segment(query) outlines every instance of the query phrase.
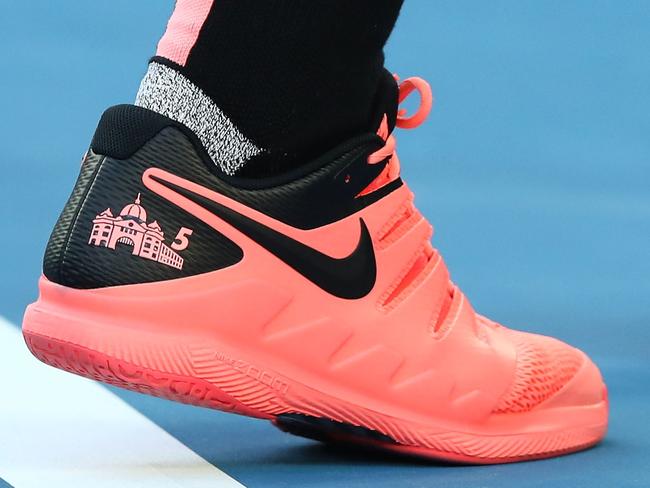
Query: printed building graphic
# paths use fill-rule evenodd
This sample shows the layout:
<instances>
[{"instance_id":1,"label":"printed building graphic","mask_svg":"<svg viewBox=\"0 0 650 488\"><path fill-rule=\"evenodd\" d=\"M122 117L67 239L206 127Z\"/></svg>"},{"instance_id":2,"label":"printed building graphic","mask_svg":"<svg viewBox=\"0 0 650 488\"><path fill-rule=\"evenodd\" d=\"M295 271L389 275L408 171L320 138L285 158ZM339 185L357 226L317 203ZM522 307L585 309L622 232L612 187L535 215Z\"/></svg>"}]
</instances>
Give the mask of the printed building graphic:
<instances>
[{"instance_id":1,"label":"printed building graphic","mask_svg":"<svg viewBox=\"0 0 650 488\"><path fill-rule=\"evenodd\" d=\"M134 202L125 206L117 217L114 217L110 208L108 208L96 216L88 244L100 247L105 247L115 250L117 245L132 246L132 255L155 261L174 268L182 269L184 260L180 255L164 243L164 234L159 224L155 220L147 224L147 212L140 204L140 195L139 192Z\"/></svg>"}]
</instances>

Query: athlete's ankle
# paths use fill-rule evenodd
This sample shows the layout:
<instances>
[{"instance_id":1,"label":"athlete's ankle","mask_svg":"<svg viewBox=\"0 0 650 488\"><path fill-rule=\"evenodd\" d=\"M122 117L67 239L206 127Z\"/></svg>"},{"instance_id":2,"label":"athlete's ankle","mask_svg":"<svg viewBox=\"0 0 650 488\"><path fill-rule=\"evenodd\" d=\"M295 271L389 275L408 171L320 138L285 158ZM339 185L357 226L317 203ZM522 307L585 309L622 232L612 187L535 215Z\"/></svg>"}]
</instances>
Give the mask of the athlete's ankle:
<instances>
[{"instance_id":1,"label":"athlete's ankle","mask_svg":"<svg viewBox=\"0 0 650 488\"><path fill-rule=\"evenodd\" d=\"M395 22L402 0L326 1L220 1L213 6L211 1L179 0L138 93L136 104L159 112L188 126L198 135L215 163L227 174L256 177L279 173L304 163L360 132L375 132L384 112L392 119L396 103L396 88L383 69L383 46Z\"/></svg>"}]
</instances>

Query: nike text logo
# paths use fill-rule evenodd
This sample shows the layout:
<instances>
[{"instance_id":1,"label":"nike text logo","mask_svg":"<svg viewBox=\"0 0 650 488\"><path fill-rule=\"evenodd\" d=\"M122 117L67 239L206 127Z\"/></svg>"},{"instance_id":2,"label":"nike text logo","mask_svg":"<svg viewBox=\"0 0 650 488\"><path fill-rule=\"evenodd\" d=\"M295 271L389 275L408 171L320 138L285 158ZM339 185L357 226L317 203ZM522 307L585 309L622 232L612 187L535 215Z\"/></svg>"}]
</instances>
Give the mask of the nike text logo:
<instances>
[{"instance_id":1,"label":"nike text logo","mask_svg":"<svg viewBox=\"0 0 650 488\"><path fill-rule=\"evenodd\" d=\"M365 296L373 289L376 277L376 264L371 236L364 221L360 218L360 236L357 246L348 256L341 258L334 258L323 253L246 216L228 207L185 188L164 180L158 176L148 175L149 178L204 208L254 241L313 283L325 291L337 297L348 299L357 299Z\"/></svg>"}]
</instances>

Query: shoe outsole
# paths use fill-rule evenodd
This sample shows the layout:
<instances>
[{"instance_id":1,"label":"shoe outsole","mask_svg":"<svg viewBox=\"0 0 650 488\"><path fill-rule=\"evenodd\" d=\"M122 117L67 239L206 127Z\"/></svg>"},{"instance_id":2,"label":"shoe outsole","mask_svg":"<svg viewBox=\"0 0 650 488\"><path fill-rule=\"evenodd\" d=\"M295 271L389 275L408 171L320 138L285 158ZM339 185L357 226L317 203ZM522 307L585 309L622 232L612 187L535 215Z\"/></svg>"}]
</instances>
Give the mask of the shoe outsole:
<instances>
[{"instance_id":1,"label":"shoe outsole","mask_svg":"<svg viewBox=\"0 0 650 488\"><path fill-rule=\"evenodd\" d=\"M290 433L327 442L350 442L408 455L458 463L481 464L503 463L545 458L582 450L596 444L604 437L607 426L607 398L588 413L590 419L603 419L584 425L550 431L494 434L459 432L415 424L357 406L321 393L243 360L216 351L209 345L187 345L169 340L163 345L151 340L152 334L142 336L140 341L133 340L133 331L120 330L121 340L115 340L116 336L92 335L90 324L75 324L43 313L32 306L27 311L23 327L25 341L32 354L44 363L75 374L130 390L176 401L272 421L277 427Z\"/></svg>"}]
</instances>

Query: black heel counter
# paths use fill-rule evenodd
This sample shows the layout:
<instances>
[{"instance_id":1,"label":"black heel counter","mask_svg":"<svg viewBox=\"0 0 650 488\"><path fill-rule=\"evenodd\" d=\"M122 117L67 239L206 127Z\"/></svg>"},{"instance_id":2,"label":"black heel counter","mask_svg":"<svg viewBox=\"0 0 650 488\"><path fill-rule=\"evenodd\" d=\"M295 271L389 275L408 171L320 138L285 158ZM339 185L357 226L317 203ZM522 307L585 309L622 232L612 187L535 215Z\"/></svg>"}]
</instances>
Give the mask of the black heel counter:
<instances>
[{"instance_id":1,"label":"black heel counter","mask_svg":"<svg viewBox=\"0 0 650 488\"><path fill-rule=\"evenodd\" d=\"M74 288L95 288L167 280L199 274L229 266L242 259L242 251L238 246L200 221L146 188L142 181L142 174L150 167L158 167L191 178L208 173L204 159L194 142L172 121L150 111L132 106L119 106L108 110L102 118L73 190L54 228L47 246L43 263L43 274L51 281Z\"/></svg>"}]
</instances>

